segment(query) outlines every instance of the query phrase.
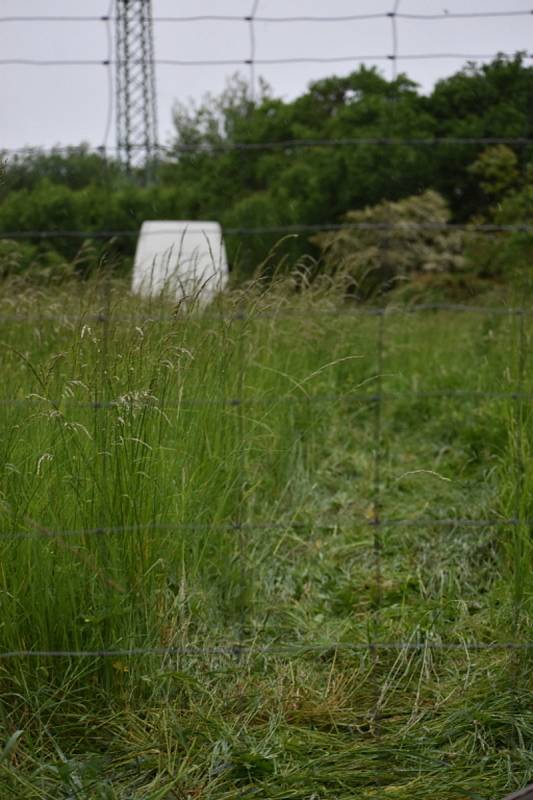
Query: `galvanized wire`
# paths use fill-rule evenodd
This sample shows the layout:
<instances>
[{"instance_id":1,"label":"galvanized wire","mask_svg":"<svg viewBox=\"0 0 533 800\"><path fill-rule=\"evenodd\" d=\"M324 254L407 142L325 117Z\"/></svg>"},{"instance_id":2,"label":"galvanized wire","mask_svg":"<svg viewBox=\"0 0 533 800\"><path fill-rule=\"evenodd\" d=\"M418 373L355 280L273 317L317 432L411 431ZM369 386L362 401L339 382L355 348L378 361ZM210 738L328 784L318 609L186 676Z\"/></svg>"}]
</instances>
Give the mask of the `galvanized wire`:
<instances>
[{"instance_id":1,"label":"galvanized wire","mask_svg":"<svg viewBox=\"0 0 533 800\"><path fill-rule=\"evenodd\" d=\"M287 24L308 22L327 23L340 23L352 21L360 21L386 19L391 16L391 12L380 12L376 13L337 15L255 16L255 21L264 23ZM444 21L454 19L472 19L516 17L529 16L533 14L533 9L504 10L469 12L448 12L427 14L415 13L396 13L399 19L426 21ZM0 17L0 23L43 22L93 22L115 20L115 16L106 15L13 15ZM152 17L153 23L175 23L218 22L248 22L250 17L246 15L241 15L203 14L205 15L183 15L168 16L157 15Z\"/></svg>"},{"instance_id":2,"label":"galvanized wire","mask_svg":"<svg viewBox=\"0 0 533 800\"><path fill-rule=\"evenodd\" d=\"M69 397L51 398L36 395L19 398L0 398L0 406L25 406L36 407L44 404L54 409L69 408L83 408L95 410L119 410L141 407L159 412L178 411L191 408L216 407L224 408L255 407L273 408L279 405L304 403L309 404L329 404L352 403L373 404L378 408L383 401L411 401L421 399L442 399L463 401L484 399L508 401L516 401L533 400L533 393L522 391L490 391L445 389L441 390L416 391L363 393L358 391L333 394L304 394L260 396L249 396L184 399L178 404L169 403L162 405L148 398L131 400L126 397L107 401L99 400L92 401L77 400ZM378 387L381 384L377 376Z\"/></svg>"},{"instance_id":3,"label":"galvanized wire","mask_svg":"<svg viewBox=\"0 0 533 800\"><path fill-rule=\"evenodd\" d=\"M416 146L425 147L470 145L475 146L489 146L501 144L517 147L533 144L533 139L525 137L372 137L340 137L329 139L319 139L315 138L301 139L296 138L272 141L252 142L234 142L230 141L215 143L200 142L191 144L179 143L168 145L157 144L157 150L166 154L191 153L217 154L234 151L291 150L317 148L341 148L375 146ZM0 148L0 152L6 155L77 154L100 153L100 148L55 145L51 147L28 146L13 148ZM144 145L140 143L131 145L131 149L142 149ZM117 152L119 147L107 147L108 152Z\"/></svg>"},{"instance_id":4,"label":"galvanized wire","mask_svg":"<svg viewBox=\"0 0 533 800\"><path fill-rule=\"evenodd\" d=\"M353 54L330 56L304 56L277 58L262 58L254 60L254 64L268 66L296 64L361 63L371 61L388 61L399 60L403 61L438 60L493 60L497 58L510 58L515 54L507 53L438 52L434 53L423 52L398 54L390 53ZM51 59L29 58L1 58L0 66L34 66L38 67L107 66L111 63L115 65L120 63L116 60L100 59ZM164 59L158 58L153 61L154 65L177 67L234 66L250 65L250 58L240 59ZM533 58L533 53L526 53L526 58ZM143 64L142 59L138 59L134 64Z\"/></svg>"},{"instance_id":5,"label":"galvanized wire","mask_svg":"<svg viewBox=\"0 0 533 800\"><path fill-rule=\"evenodd\" d=\"M483 236L496 235L503 233L533 233L533 224L472 224L436 223L428 222L426 223L339 223L307 224L229 228L224 229L222 238L238 237L277 236L281 237L285 235L341 231L398 231L404 233L420 231L460 231L466 234ZM121 239L136 239L139 235L138 230L36 230L16 230L0 231L0 238L16 240L24 240L35 239L42 240L75 239L101 241ZM143 234L147 236L156 236L163 231L153 228ZM206 226L203 233L220 234L220 230Z\"/></svg>"},{"instance_id":6,"label":"galvanized wire","mask_svg":"<svg viewBox=\"0 0 533 800\"><path fill-rule=\"evenodd\" d=\"M466 641L446 642L427 639L419 642L411 641L356 642L335 641L290 643L267 646L255 646L236 644L213 646L148 647L117 648L90 650L16 650L0 652L0 659L33 658L96 658L123 658L149 656L166 657L184 655L195 657L227 656L233 658L239 654L250 657L292 657L310 654L330 653L336 651L347 653L362 653L374 651L453 651L462 652L466 655L470 652L511 651L529 651L533 649L533 641L515 642L510 641L492 642Z\"/></svg>"},{"instance_id":7,"label":"galvanized wire","mask_svg":"<svg viewBox=\"0 0 533 800\"><path fill-rule=\"evenodd\" d=\"M533 307L480 306L454 303L415 303L407 305L374 306L355 303L351 304L347 301L345 306L295 310L285 307L273 310L218 313L206 311L196 318L199 321L237 321L243 318L247 320L284 320L341 318L354 317L372 317L381 315L408 316L423 313L447 312L509 317L514 315L533 316ZM67 325L75 325L102 321L102 314L74 315L44 312L40 314L0 313L0 324L11 323L55 322ZM150 324L160 324L179 320L180 316L165 314L154 316L144 315L114 316L114 323L135 325Z\"/></svg>"},{"instance_id":8,"label":"galvanized wire","mask_svg":"<svg viewBox=\"0 0 533 800\"><path fill-rule=\"evenodd\" d=\"M64 538L85 538L131 534L138 532L158 532L167 533L175 531L198 532L233 532L239 535L243 530L254 531L279 530L283 531L296 530L330 530L341 529L355 524L359 527L375 528L374 520L362 517L355 520L344 520L337 518L327 520L287 521L211 522L137 523L133 525L115 526L100 526L92 528L66 529L50 529L44 526L34 527L30 530L16 531L8 531L0 534L0 542L32 540L50 540ZM533 519L506 518L484 519L413 517L393 519L380 518L379 525L381 529L403 527L407 528L494 529L533 524Z\"/></svg>"}]
</instances>

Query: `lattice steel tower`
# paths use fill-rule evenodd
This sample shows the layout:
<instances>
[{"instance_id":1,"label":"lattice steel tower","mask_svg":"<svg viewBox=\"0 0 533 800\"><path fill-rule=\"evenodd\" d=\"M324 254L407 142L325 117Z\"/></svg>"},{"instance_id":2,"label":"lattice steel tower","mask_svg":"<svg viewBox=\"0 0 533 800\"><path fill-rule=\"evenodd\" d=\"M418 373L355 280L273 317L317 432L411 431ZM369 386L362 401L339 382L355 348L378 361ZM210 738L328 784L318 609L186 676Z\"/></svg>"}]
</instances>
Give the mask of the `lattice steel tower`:
<instances>
[{"instance_id":1,"label":"lattice steel tower","mask_svg":"<svg viewBox=\"0 0 533 800\"><path fill-rule=\"evenodd\" d=\"M135 167L146 167L146 175L150 175L157 153L157 125L152 13L152 0L116 0L116 103L117 143L119 155L129 173Z\"/></svg>"}]
</instances>

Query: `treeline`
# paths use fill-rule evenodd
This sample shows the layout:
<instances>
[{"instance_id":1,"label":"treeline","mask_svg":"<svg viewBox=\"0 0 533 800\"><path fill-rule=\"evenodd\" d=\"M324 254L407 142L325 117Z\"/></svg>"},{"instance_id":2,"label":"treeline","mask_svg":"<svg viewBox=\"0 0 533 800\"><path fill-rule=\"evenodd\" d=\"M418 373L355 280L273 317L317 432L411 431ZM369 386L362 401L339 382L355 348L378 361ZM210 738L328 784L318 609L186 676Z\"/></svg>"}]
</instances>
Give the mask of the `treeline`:
<instances>
[{"instance_id":1,"label":"treeline","mask_svg":"<svg viewBox=\"0 0 533 800\"><path fill-rule=\"evenodd\" d=\"M118 163L83 146L51 153L35 152L7 158L0 190L0 236L10 231L136 231L144 219L217 219L225 229L248 229L340 223L350 214L360 212L362 219L372 219L372 209L395 209L393 204L415 197L430 197L427 213L438 207L439 219L464 224L530 224L532 215L531 146L524 141L511 144L488 142L468 143L467 139L525 140L530 138L533 103L533 71L519 54L513 58L499 57L487 66L469 64L452 77L439 81L427 97L405 75L389 82L374 69L362 67L346 77L316 81L297 99L288 103L273 96L265 85L254 104L250 101L246 83L236 76L220 97L208 97L199 105L177 104L174 111L175 136L155 168L153 182L143 187L140 176L126 176ZM56 270L68 260L81 272L91 271L103 256L116 262L132 256L136 238L119 237L112 242L83 243L76 239L65 237L0 246L0 259L4 272L39 264L41 269ZM492 237L475 249L471 268L481 274L526 260L531 254L531 237L521 232ZM254 272L280 237L280 233L242 234L228 236L229 257L236 273L244 277ZM318 258L332 252L332 241L303 234L282 241L271 263L292 265L306 256ZM453 142L427 145L427 139L457 139ZM304 147L290 143L325 141ZM410 221L408 209L400 219ZM357 236L347 248L358 246Z\"/></svg>"}]
</instances>

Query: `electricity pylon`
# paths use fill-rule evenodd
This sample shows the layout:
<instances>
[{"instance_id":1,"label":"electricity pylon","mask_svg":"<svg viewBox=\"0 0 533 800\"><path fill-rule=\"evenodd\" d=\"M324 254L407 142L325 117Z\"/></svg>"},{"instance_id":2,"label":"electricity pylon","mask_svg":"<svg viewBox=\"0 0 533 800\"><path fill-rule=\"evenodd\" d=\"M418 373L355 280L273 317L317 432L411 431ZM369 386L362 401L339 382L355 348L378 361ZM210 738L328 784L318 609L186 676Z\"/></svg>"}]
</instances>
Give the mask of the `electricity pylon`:
<instances>
[{"instance_id":1,"label":"electricity pylon","mask_svg":"<svg viewBox=\"0 0 533 800\"><path fill-rule=\"evenodd\" d=\"M116 112L118 153L128 172L136 168L145 168L145 179L150 177L157 153L157 125L154 56L152 12L151 0L116 0Z\"/></svg>"}]
</instances>

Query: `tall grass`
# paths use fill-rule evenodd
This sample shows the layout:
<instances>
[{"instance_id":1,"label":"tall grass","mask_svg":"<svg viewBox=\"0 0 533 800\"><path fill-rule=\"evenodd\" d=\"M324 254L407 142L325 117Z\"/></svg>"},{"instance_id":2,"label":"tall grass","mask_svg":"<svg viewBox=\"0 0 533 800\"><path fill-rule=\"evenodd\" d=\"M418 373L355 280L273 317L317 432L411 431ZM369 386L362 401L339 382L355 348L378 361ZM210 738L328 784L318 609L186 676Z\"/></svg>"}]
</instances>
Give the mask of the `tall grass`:
<instances>
[{"instance_id":1,"label":"tall grass","mask_svg":"<svg viewBox=\"0 0 533 800\"><path fill-rule=\"evenodd\" d=\"M0 651L179 649L178 654L71 658L13 656L0 661L1 717L6 743L0 782L9 796L99 798L242 797L492 797L532 775L531 679L528 653L460 648L463 642L531 641L530 456L529 369L530 320L512 314L386 311L382 358L377 355L378 316L337 314L338 297L318 290L293 291L287 284L227 297L203 313L185 313L165 303L133 300L120 285L97 285L55 293L4 294L0 316L2 363ZM513 517L520 525L473 526L432 524L437 519L496 520ZM370 641L417 643L417 650L349 650ZM383 395L380 431L375 426L378 362ZM382 520L376 547L376 500Z\"/></svg>"}]
</instances>

